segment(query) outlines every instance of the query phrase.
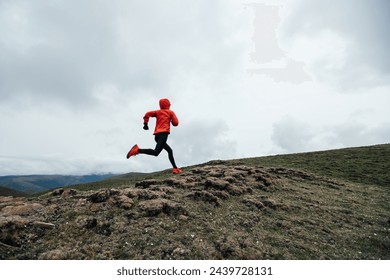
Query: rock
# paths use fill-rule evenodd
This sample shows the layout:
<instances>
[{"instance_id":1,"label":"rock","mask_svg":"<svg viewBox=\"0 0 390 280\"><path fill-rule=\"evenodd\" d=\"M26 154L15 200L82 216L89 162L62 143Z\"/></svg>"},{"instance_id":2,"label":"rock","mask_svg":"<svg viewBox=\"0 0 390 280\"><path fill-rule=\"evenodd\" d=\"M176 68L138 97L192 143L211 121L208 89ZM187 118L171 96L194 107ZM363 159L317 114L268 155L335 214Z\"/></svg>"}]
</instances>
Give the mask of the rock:
<instances>
[{"instance_id":1,"label":"rock","mask_svg":"<svg viewBox=\"0 0 390 280\"><path fill-rule=\"evenodd\" d=\"M5 203L11 203L9 202L14 203L19 201L23 201L26 199L15 197L17 198L10 196L0 196L0 204Z\"/></svg>"},{"instance_id":2,"label":"rock","mask_svg":"<svg viewBox=\"0 0 390 280\"><path fill-rule=\"evenodd\" d=\"M129 197L130 198L135 198L139 197L140 194L143 190L131 188L128 188L123 190L122 189L121 194Z\"/></svg>"},{"instance_id":3,"label":"rock","mask_svg":"<svg viewBox=\"0 0 390 280\"><path fill-rule=\"evenodd\" d=\"M75 195L76 193L77 195L77 191L73 189L66 189L62 192L61 197L62 198L64 198Z\"/></svg>"},{"instance_id":4,"label":"rock","mask_svg":"<svg viewBox=\"0 0 390 280\"><path fill-rule=\"evenodd\" d=\"M149 180L145 180L137 182L135 185L136 188L148 188L152 185L154 185L158 184L158 181L153 179L147 179Z\"/></svg>"},{"instance_id":5,"label":"rock","mask_svg":"<svg viewBox=\"0 0 390 280\"><path fill-rule=\"evenodd\" d=\"M133 199L132 199L125 195L119 195L121 196L116 196L113 200L116 206L126 209L131 209L133 207L134 203Z\"/></svg>"},{"instance_id":6,"label":"rock","mask_svg":"<svg viewBox=\"0 0 390 280\"><path fill-rule=\"evenodd\" d=\"M12 206L21 205L25 204L26 199L24 198L16 198L8 196L9 197L4 197L0 196L0 212L4 207L8 206Z\"/></svg>"},{"instance_id":7,"label":"rock","mask_svg":"<svg viewBox=\"0 0 390 280\"><path fill-rule=\"evenodd\" d=\"M51 223L44 222L38 221L33 221L32 224L33 226L42 228L51 229L55 227L55 225Z\"/></svg>"},{"instance_id":8,"label":"rock","mask_svg":"<svg viewBox=\"0 0 390 280\"><path fill-rule=\"evenodd\" d=\"M190 218L189 217L185 215L181 215L177 218L182 221L186 221Z\"/></svg>"},{"instance_id":9,"label":"rock","mask_svg":"<svg viewBox=\"0 0 390 280\"><path fill-rule=\"evenodd\" d=\"M43 206L41 204L37 203L30 203L32 204L24 203L26 204L12 206L8 206L4 207L1 211L2 214L8 216L13 216L17 215L22 216L26 216L34 214L39 210L43 208Z\"/></svg>"},{"instance_id":10,"label":"rock","mask_svg":"<svg viewBox=\"0 0 390 280\"><path fill-rule=\"evenodd\" d=\"M168 215L174 215L185 214L185 212L183 208L177 203L166 199L155 199L151 200L145 201L139 203L139 206L141 210L145 212L149 216L156 216L160 214L160 213L164 213Z\"/></svg>"},{"instance_id":11,"label":"rock","mask_svg":"<svg viewBox=\"0 0 390 280\"><path fill-rule=\"evenodd\" d=\"M0 228L4 227L8 228L12 227L19 228L26 227L29 222L29 220L20 216L16 215L17 216L0 216Z\"/></svg>"},{"instance_id":12,"label":"rock","mask_svg":"<svg viewBox=\"0 0 390 280\"><path fill-rule=\"evenodd\" d=\"M167 194L161 191L157 191L142 189L136 189L130 188L121 191L122 195L126 196L130 198L138 198L147 200L151 199L155 199L160 198L166 195Z\"/></svg>"},{"instance_id":13,"label":"rock","mask_svg":"<svg viewBox=\"0 0 390 280\"><path fill-rule=\"evenodd\" d=\"M104 202L108 200L111 194L111 191L109 190L104 190L94 193L87 198L87 201L89 201L93 203L99 203Z\"/></svg>"},{"instance_id":14,"label":"rock","mask_svg":"<svg viewBox=\"0 0 390 280\"><path fill-rule=\"evenodd\" d=\"M56 189L51 192L52 196L58 196L63 195L61 194L65 191L64 190L63 188L58 188L60 189Z\"/></svg>"},{"instance_id":15,"label":"rock","mask_svg":"<svg viewBox=\"0 0 390 280\"><path fill-rule=\"evenodd\" d=\"M145 199L145 200L161 198L165 193L157 191L147 190L141 190L141 192L139 192L138 197L141 199Z\"/></svg>"}]
</instances>

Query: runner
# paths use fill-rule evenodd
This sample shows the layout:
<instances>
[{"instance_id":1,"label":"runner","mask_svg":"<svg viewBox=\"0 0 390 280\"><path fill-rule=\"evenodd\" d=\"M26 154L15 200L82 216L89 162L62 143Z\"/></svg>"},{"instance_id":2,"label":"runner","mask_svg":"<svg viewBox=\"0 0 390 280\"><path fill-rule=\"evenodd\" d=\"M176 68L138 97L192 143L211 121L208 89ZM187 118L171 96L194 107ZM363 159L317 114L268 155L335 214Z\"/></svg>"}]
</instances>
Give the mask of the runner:
<instances>
[{"instance_id":1,"label":"runner","mask_svg":"<svg viewBox=\"0 0 390 280\"><path fill-rule=\"evenodd\" d=\"M170 124L172 123L173 126L178 126L179 122L175 114L170 108L171 105L169 100L167 98L159 100L160 110L151 111L147 112L143 118L144 120L144 125L143 130L149 130L148 124L150 117L156 117L156 126L154 131L156 146L154 149L143 149L139 148L137 144L133 146L130 150L127 155L127 159L133 156L140 154L145 154L155 156L157 157L164 148L168 153L168 157L173 167L172 173L177 174L183 172L176 165L171 147L167 143L168 136L170 133Z\"/></svg>"}]
</instances>

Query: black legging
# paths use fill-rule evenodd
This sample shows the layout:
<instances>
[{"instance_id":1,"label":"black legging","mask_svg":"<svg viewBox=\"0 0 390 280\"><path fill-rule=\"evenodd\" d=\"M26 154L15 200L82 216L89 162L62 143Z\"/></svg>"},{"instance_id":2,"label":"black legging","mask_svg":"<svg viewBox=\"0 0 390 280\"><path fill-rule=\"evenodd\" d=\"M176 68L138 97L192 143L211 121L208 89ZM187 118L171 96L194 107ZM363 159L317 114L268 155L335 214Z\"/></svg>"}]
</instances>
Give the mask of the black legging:
<instances>
[{"instance_id":1,"label":"black legging","mask_svg":"<svg viewBox=\"0 0 390 280\"><path fill-rule=\"evenodd\" d=\"M173 151L170 146L166 143L168 138L169 133L167 132L162 132L155 135L156 146L154 150L152 149L139 149L139 154L146 154L156 156L158 156L163 149L167 151L169 159L173 167L173 168L177 168L173 155Z\"/></svg>"}]
</instances>

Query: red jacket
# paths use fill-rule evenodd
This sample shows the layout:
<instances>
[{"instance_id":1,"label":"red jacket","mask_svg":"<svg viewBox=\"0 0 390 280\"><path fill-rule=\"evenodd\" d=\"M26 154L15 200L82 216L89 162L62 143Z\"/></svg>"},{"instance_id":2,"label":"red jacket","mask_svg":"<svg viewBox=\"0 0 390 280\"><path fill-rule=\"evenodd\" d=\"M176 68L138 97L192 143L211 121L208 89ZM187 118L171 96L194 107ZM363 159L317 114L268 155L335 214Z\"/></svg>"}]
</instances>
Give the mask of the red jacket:
<instances>
[{"instance_id":1,"label":"red jacket","mask_svg":"<svg viewBox=\"0 0 390 280\"><path fill-rule=\"evenodd\" d=\"M178 126L179 122L178 119L175 114L171 109L170 111L170 101L167 99L163 99L159 100L160 110L152 111L147 112L143 118L144 119L144 123L148 124L150 116L151 117L156 117L156 126L154 131L154 135L155 134L163 132L167 132L170 133L170 124L171 122L173 126Z\"/></svg>"}]
</instances>

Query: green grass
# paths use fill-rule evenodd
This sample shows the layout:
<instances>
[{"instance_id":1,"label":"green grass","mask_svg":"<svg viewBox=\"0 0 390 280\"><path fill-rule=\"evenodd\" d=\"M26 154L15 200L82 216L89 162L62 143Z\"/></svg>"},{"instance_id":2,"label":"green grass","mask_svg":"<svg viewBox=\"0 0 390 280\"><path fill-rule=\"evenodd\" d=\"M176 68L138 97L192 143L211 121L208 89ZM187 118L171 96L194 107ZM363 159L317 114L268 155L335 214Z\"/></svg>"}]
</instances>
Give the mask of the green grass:
<instances>
[{"instance_id":1,"label":"green grass","mask_svg":"<svg viewBox=\"0 0 390 280\"><path fill-rule=\"evenodd\" d=\"M386 187L390 187L390 144L385 144L373 146L350 148L315 152L292 154L261 157L242 159L239 161L249 165L293 168L303 170L332 178L336 178L353 182L367 184L372 184Z\"/></svg>"}]
</instances>

